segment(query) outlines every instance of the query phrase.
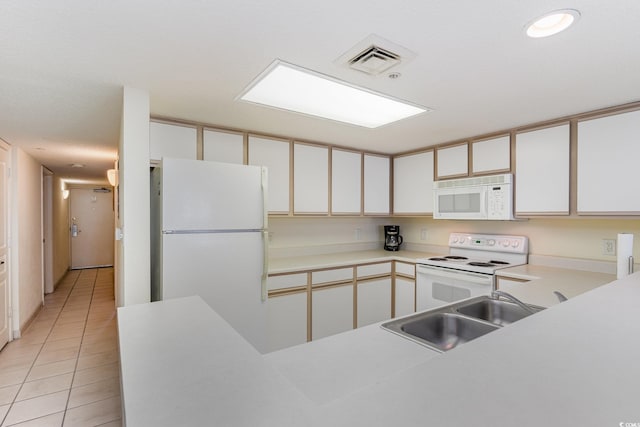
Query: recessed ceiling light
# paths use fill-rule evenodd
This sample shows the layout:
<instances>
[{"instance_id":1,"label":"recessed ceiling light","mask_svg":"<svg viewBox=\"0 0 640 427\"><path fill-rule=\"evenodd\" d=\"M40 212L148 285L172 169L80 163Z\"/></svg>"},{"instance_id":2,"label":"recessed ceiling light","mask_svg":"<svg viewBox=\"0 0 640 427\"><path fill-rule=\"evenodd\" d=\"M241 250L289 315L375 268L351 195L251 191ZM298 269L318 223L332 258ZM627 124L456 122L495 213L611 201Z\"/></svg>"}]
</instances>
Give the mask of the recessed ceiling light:
<instances>
[{"instance_id":1,"label":"recessed ceiling light","mask_svg":"<svg viewBox=\"0 0 640 427\"><path fill-rule=\"evenodd\" d=\"M69 165L70 167L75 168L83 168L86 166L83 164L77 163L73 163Z\"/></svg>"},{"instance_id":2,"label":"recessed ceiling light","mask_svg":"<svg viewBox=\"0 0 640 427\"><path fill-rule=\"evenodd\" d=\"M547 37L558 33L568 28L580 18L580 11L573 9L564 9L562 10L558 10L547 13L529 22L526 26L526 33L529 37L536 38Z\"/></svg>"},{"instance_id":3,"label":"recessed ceiling light","mask_svg":"<svg viewBox=\"0 0 640 427\"><path fill-rule=\"evenodd\" d=\"M415 105L341 81L331 77L280 61L275 61L237 98L241 100L295 112L370 128L374 128L432 110Z\"/></svg>"}]
</instances>

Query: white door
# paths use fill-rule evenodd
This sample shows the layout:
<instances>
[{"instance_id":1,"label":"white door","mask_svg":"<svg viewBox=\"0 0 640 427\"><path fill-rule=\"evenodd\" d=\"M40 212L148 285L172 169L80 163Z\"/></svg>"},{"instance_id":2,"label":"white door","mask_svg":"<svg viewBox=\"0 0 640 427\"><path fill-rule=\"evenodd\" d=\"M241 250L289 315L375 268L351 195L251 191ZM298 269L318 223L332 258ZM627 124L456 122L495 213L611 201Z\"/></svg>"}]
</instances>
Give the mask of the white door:
<instances>
[{"instance_id":1,"label":"white door","mask_svg":"<svg viewBox=\"0 0 640 427\"><path fill-rule=\"evenodd\" d=\"M7 227L7 214L8 210L7 206L8 200L7 194L8 190L7 180L8 174L8 164L9 158L8 151L8 147L0 142L0 349L8 342L10 330L8 314L9 312L9 301L8 278L7 270L8 262Z\"/></svg>"},{"instance_id":2,"label":"white door","mask_svg":"<svg viewBox=\"0 0 640 427\"><path fill-rule=\"evenodd\" d=\"M267 310L267 303L263 303L261 281L263 270L263 238L261 232L240 232L230 233L164 234L162 240L162 289L161 300L198 295L260 352L266 352Z\"/></svg>"},{"instance_id":3,"label":"white door","mask_svg":"<svg viewBox=\"0 0 640 427\"><path fill-rule=\"evenodd\" d=\"M70 193L70 219L71 241L71 264L74 269L113 265L114 247L114 225L113 192L97 192L90 188L71 188Z\"/></svg>"},{"instance_id":4,"label":"white door","mask_svg":"<svg viewBox=\"0 0 640 427\"><path fill-rule=\"evenodd\" d=\"M162 230L197 230L262 229L265 217L262 182L262 171L260 167L202 161L195 161L180 159L164 158L161 170L162 178Z\"/></svg>"}]
</instances>

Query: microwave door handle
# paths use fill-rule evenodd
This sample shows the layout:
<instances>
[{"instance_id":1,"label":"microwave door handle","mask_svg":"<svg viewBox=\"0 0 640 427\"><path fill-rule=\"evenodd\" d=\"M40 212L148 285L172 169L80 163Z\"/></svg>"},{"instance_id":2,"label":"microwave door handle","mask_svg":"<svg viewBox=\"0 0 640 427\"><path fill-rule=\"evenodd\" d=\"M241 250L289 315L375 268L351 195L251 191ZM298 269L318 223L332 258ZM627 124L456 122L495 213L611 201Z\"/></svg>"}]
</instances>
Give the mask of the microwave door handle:
<instances>
[{"instance_id":1,"label":"microwave door handle","mask_svg":"<svg viewBox=\"0 0 640 427\"><path fill-rule=\"evenodd\" d=\"M434 268L427 266L421 265L417 267L417 273L427 274L433 276L446 278L450 278L459 279L464 275L464 280L479 284L492 284L492 275L481 274L456 270L455 272L447 270L443 268Z\"/></svg>"}]
</instances>

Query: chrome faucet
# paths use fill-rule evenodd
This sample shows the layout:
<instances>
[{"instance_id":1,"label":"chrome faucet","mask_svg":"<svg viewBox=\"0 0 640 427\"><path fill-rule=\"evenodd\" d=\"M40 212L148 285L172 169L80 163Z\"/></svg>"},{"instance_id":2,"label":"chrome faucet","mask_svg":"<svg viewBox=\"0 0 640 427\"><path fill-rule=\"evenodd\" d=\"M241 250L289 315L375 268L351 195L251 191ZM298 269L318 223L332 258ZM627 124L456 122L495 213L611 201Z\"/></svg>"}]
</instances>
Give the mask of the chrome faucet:
<instances>
[{"instance_id":1,"label":"chrome faucet","mask_svg":"<svg viewBox=\"0 0 640 427\"><path fill-rule=\"evenodd\" d=\"M559 302L563 302L568 300L568 298L564 295L558 291L553 291L554 295L558 298Z\"/></svg>"},{"instance_id":2,"label":"chrome faucet","mask_svg":"<svg viewBox=\"0 0 640 427\"><path fill-rule=\"evenodd\" d=\"M498 290L492 291L492 298L497 299L501 297L515 303L526 311L533 315L536 311L520 300L512 295L506 292Z\"/></svg>"}]
</instances>

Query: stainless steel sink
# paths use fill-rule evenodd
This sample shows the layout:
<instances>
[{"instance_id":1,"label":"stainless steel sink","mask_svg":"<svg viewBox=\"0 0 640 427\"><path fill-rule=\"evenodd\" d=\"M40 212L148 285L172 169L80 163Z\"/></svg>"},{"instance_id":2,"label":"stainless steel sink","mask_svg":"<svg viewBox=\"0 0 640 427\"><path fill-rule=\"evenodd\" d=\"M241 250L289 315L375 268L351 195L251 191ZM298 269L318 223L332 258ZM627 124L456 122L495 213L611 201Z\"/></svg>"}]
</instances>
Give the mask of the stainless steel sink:
<instances>
[{"instance_id":1,"label":"stainless steel sink","mask_svg":"<svg viewBox=\"0 0 640 427\"><path fill-rule=\"evenodd\" d=\"M488 298L465 305L459 306L455 309L458 313L478 319L484 320L497 325L502 326L509 324L522 319L532 314L521 307L515 304L505 301ZM540 311L541 308L530 306L535 311Z\"/></svg>"},{"instance_id":2,"label":"stainless steel sink","mask_svg":"<svg viewBox=\"0 0 640 427\"><path fill-rule=\"evenodd\" d=\"M441 351L445 351L486 334L496 329L496 326L451 313L429 313L410 321L402 324L399 328L402 332L422 341L426 344L436 348Z\"/></svg>"},{"instance_id":3,"label":"stainless steel sink","mask_svg":"<svg viewBox=\"0 0 640 427\"><path fill-rule=\"evenodd\" d=\"M481 296L446 306L393 320L382 324L382 328L440 352L446 351L531 315L527 308L536 313L544 308L525 304L521 307L517 304L485 296Z\"/></svg>"}]
</instances>

